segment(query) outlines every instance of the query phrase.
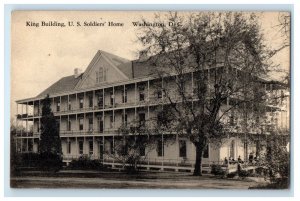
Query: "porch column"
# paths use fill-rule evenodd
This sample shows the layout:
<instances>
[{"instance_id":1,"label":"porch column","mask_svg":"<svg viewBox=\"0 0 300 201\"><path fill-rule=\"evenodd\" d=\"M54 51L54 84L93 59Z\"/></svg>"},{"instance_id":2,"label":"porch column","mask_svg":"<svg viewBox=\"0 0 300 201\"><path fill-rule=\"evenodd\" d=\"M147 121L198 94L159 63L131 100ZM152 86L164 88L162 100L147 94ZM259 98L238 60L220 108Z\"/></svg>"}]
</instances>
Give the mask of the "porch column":
<instances>
[{"instance_id":1,"label":"porch column","mask_svg":"<svg viewBox=\"0 0 300 201\"><path fill-rule=\"evenodd\" d=\"M69 105L70 102L69 93L67 96L67 111L68 111L72 108L69 108L70 103Z\"/></svg>"},{"instance_id":2,"label":"porch column","mask_svg":"<svg viewBox=\"0 0 300 201\"><path fill-rule=\"evenodd\" d=\"M135 81L135 107L137 103L137 83Z\"/></svg>"},{"instance_id":3,"label":"porch column","mask_svg":"<svg viewBox=\"0 0 300 201\"><path fill-rule=\"evenodd\" d=\"M148 102L150 102L150 82L148 79L147 84L147 94ZM149 105L149 104L148 103L148 105Z\"/></svg>"},{"instance_id":4,"label":"porch column","mask_svg":"<svg viewBox=\"0 0 300 201\"><path fill-rule=\"evenodd\" d=\"M164 139L163 132L161 136L162 138L162 166L164 166Z\"/></svg>"},{"instance_id":5,"label":"porch column","mask_svg":"<svg viewBox=\"0 0 300 201\"><path fill-rule=\"evenodd\" d=\"M126 103L125 98L126 91L126 87L124 83L123 88L123 92L124 90L123 95L123 101L124 99L123 103Z\"/></svg>"},{"instance_id":6,"label":"porch column","mask_svg":"<svg viewBox=\"0 0 300 201\"><path fill-rule=\"evenodd\" d=\"M79 107L78 106L78 97L76 92L75 95L75 107L74 107L76 111ZM77 120L77 119L76 118L76 120Z\"/></svg>"},{"instance_id":7,"label":"porch column","mask_svg":"<svg viewBox=\"0 0 300 201\"><path fill-rule=\"evenodd\" d=\"M18 126L19 121L18 117L19 113L18 108L18 103L16 103L17 109L16 122L16 136L18 136L18 131L19 133Z\"/></svg>"},{"instance_id":8,"label":"porch column","mask_svg":"<svg viewBox=\"0 0 300 201\"><path fill-rule=\"evenodd\" d=\"M102 146L103 144L102 148L103 158L102 156L102 161L104 164L104 160L105 146L105 138L103 134L103 137Z\"/></svg>"},{"instance_id":9,"label":"porch column","mask_svg":"<svg viewBox=\"0 0 300 201\"><path fill-rule=\"evenodd\" d=\"M113 86L113 132L115 128L115 89Z\"/></svg>"},{"instance_id":10,"label":"porch column","mask_svg":"<svg viewBox=\"0 0 300 201\"><path fill-rule=\"evenodd\" d=\"M23 136L23 104L21 104L21 128L20 126L21 132L21 136ZM21 144L22 144L22 143L21 142Z\"/></svg>"},{"instance_id":11,"label":"porch column","mask_svg":"<svg viewBox=\"0 0 300 201\"><path fill-rule=\"evenodd\" d=\"M86 105L86 92L83 92L84 95L83 100L83 108L85 111Z\"/></svg>"},{"instance_id":12,"label":"porch column","mask_svg":"<svg viewBox=\"0 0 300 201\"><path fill-rule=\"evenodd\" d=\"M78 154L79 156L78 144L78 140L76 136L75 139L76 149L75 147L76 152L75 156L77 159Z\"/></svg>"},{"instance_id":13,"label":"porch column","mask_svg":"<svg viewBox=\"0 0 300 201\"><path fill-rule=\"evenodd\" d=\"M20 142L21 146L20 153L23 153L23 138L22 137L20 138L21 144Z\"/></svg>"},{"instance_id":14,"label":"porch column","mask_svg":"<svg viewBox=\"0 0 300 201\"><path fill-rule=\"evenodd\" d=\"M192 70L191 75L192 89L192 107L193 109L194 97L194 77L193 72Z\"/></svg>"},{"instance_id":15,"label":"porch column","mask_svg":"<svg viewBox=\"0 0 300 201\"><path fill-rule=\"evenodd\" d=\"M54 102L54 96L52 99L52 111L55 111L55 103L54 105L55 100Z\"/></svg>"},{"instance_id":16,"label":"porch column","mask_svg":"<svg viewBox=\"0 0 300 201\"><path fill-rule=\"evenodd\" d=\"M35 117L35 107L34 106L35 106L34 102L36 101L33 101L33 113L32 116Z\"/></svg>"}]
</instances>

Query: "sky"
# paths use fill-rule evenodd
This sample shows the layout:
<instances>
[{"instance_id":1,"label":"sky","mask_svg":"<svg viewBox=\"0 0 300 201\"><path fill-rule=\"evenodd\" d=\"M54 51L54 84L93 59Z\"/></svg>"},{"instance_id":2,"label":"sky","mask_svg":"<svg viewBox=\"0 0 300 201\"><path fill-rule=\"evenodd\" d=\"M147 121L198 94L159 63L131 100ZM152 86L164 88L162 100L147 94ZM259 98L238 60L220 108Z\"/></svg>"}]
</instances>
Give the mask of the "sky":
<instances>
[{"instance_id":1,"label":"sky","mask_svg":"<svg viewBox=\"0 0 300 201\"><path fill-rule=\"evenodd\" d=\"M154 17L154 12L116 12L94 11L16 11L12 13L11 36L11 116L16 115L16 100L34 97L61 78L73 74L75 68L80 68L84 71L98 50L103 50L130 60L137 58L137 53L141 46L137 41L138 28L133 26L132 22L138 21L144 18L150 21ZM261 12L257 13L260 17L259 23L261 24L262 31L265 36L266 43L271 47L275 48L281 43L282 38L276 27L278 23L278 13L272 12ZM76 26L77 21L83 25L84 22L107 22L124 23L123 27L117 26L112 27L106 26L93 26L87 27L83 26L77 27L41 26L42 21L48 22L53 21L66 23L73 21ZM289 69L289 49L284 49L280 54L275 57L274 62L280 64L282 68ZM40 27L32 26L27 26L39 22Z\"/></svg>"}]
</instances>

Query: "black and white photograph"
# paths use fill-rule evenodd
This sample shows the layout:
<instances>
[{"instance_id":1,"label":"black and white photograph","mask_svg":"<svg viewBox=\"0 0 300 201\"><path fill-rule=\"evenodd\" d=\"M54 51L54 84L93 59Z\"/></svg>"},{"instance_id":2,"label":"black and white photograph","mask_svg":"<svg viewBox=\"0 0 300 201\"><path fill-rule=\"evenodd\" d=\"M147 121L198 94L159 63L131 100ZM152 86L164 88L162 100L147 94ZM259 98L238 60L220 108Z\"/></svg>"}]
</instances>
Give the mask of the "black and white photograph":
<instances>
[{"instance_id":1,"label":"black and white photograph","mask_svg":"<svg viewBox=\"0 0 300 201\"><path fill-rule=\"evenodd\" d=\"M242 189L263 189L288 190L291 186L291 132L290 126L291 68L291 13L287 11L219 11L215 10L199 11L30 11L15 10L11 14L10 119L10 187L16 189L40 188L45 189Z\"/></svg>"}]
</instances>

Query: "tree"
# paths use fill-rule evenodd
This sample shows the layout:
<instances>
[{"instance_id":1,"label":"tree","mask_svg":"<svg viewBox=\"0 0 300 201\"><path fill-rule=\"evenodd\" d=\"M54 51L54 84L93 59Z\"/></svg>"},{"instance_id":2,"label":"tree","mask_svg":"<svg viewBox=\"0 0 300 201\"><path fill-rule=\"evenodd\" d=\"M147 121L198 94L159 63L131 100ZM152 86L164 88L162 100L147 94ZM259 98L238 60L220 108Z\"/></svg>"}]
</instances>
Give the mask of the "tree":
<instances>
[{"instance_id":1,"label":"tree","mask_svg":"<svg viewBox=\"0 0 300 201\"><path fill-rule=\"evenodd\" d=\"M49 95L48 94L46 98L42 100L42 108L41 127L40 146L39 148L41 160L41 167L47 169L52 169L57 170L61 167L62 161L61 155L62 153L61 142L59 134L59 127L57 122L51 110L51 101L49 97Z\"/></svg>"},{"instance_id":2,"label":"tree","mask_svg":"<svg viewBox=\"0 0 300 201\"><path fill-rule=\"evenodd\" d=\"M146 26L140 31L139 40L144 48L140 53L143 57L138 61L147 63L153 68L152 75L161 79L163 83L160 88L163 92L164 100L162 114L165 123L164 127L168 126L168 129L188 137L195 146L196 152L194 175L202 175L201 167L203 151L209 142L222 143L222 139L232 131L245 132L251 127L260 128L266 115L266 107L268 95L264 89L265 80L261 78L266 76L270 52L265 46L256 15L247 13L217 12L205 12L180 15L174 11L164 16L157 14L154 21L158 24L165 24L165 26ZM235 114L239 117L235 121ZM259 120L254 121L257 115ZM227 125L232 121L232 126ZM246 113L242 111L253 111Z\"/></svg>"},{"instance_id":3,"label":"tree","mask_svg":"<svg viewBox=\"0 0 300 201\"><path fill-rule=\"evenodd\" d=\"M115 137L115 141L112 153L106 153L124 166L122 167L129 173L135 173L139 171L139 165L145 164L149 153L155 148L154 140L155 142L156 138L154 137L156 134L155 130L151 125L152 119L147 121L139 122L132 121L129 125L122 124L118 130L119 135Z\"/></svg>"},{"instance_id":4,"label":"tree","mask_svg":"<svg viewBox=\"0 0 300 201\"><path fill-rule=\"evenodd\" d=\"M18 130L17 126L13 118L11 118L10 123L10 172L11 176L15 176L18 172L18 168L20 161L20 156L17 152L16 147L16 134Z\"/></svg>"}]
</instances>

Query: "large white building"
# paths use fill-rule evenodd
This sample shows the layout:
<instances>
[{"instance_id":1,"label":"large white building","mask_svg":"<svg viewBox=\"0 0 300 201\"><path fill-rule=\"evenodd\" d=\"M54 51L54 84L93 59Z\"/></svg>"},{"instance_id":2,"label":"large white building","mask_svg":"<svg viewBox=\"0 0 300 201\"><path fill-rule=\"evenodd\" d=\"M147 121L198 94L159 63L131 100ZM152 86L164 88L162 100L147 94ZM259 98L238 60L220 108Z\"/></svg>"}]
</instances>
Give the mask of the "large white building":
<instances>
[{"instance_id":1,"label":"large white building","mask_svg":"<svg viewBox=\"0 0 300 201\"><path fill-rule=\"evenodd\" d=\"M121 125L137 122L142 123L157 116L156 109L164 100L163 93L157 89L157 83L163 84L163 80L151 75L149 66L143 62L131 61L103 51L98 51L85 71L81 73L79 69L75 69L73 75L62 78L35 97L17 101L17 125L23 127L16 134L16 148L18 152L38 152L39 136L40 138L41 101L48 94L52 101L51 107L59 124L63 155L63 159L66 163L83 155L96 159L102 160L102 162L116 167L118 163L112 155L114 146L120 138L118 131ZM257 141L246 140L249 135L257 136L267 133L267 125L274 125L288 130L288 107L285 112L271 109L272 114L265 121L264 128L250 128L246 134L239 127L239 113L225 119L232 128L227 137L220 146L214 146L212 141L203 153L203 167L213 163L222 163L225 157L231 157L236 159L240 156L243 160L247 160L250 153L256 153ZM146 159L142 166L146 168L184 170L192 170L196 154L194 145L185 136L179 136L175 133L169 134L163 133L158 136L151 149L147 147L140 153L145 155ZM187 73L190 77L187 92L193 89L194 84L193 73ZM272 91L272 85L266 81L264 85L268 91ZM276 92L282 93L277 87Z\"/></svg>"}]
</instances>

